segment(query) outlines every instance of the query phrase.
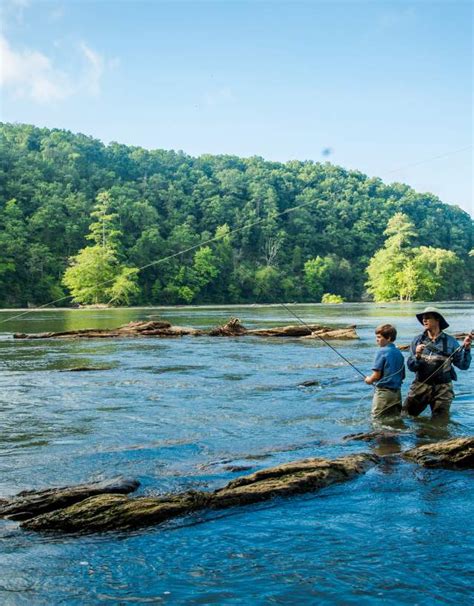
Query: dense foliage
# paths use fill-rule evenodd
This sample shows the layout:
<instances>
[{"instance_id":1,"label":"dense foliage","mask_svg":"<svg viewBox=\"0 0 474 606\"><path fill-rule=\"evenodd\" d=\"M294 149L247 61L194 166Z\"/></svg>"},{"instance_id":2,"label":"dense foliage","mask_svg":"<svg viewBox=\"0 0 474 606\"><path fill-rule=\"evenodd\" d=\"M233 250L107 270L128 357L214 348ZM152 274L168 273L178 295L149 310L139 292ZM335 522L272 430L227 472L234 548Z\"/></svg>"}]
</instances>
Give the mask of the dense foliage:
<instances>
[{"instance_id":1,"label":"dense foliage","mask_svg":"<svg viewBox=\"0 0 474 606\"><path fill-rule=\"evenodd\" d=\"M386 185L359 172L309 161L269 162L258 157L210 156L191 157L181 152L142 149L113 143L106 145L87 136L23 125L2 124L0 128L0 306L38 305L73 293L77 301L131 302L137 304L320 301L324 292L355 301L363 296L369 262L378 250L387 251L385 230L391 217L403 212L411 226L410 245L420 251L404 279L409 288L413 275L444 263L452 269L442 274L453 281L436 289L428 284L423 293L450 298L471 291L472 259L472 219L458 207L446 205L431 194L419 194L404 184ZM399 289L388 298L416 296ZM454 256L445 258L433 248L452 252Z\"/></svg>"},{"instance_id":2,"label":"dense foliage","mask_svg":"<svg viewBox=\"0 0 474 606\"><path fill-rule=\"evenodd\" d=\"M396 213L390 220L384 233L387 237L384 247L375 253L369 264L367 271L369 278L367 283L368 289L376 301L405 300L427 300L457 298L463 295L465 284L466 268L460 258L452 251L439 248L423 246L417 247L411 246L417 234L413 224L404 213Z\"/></svg>"}]
</instances>

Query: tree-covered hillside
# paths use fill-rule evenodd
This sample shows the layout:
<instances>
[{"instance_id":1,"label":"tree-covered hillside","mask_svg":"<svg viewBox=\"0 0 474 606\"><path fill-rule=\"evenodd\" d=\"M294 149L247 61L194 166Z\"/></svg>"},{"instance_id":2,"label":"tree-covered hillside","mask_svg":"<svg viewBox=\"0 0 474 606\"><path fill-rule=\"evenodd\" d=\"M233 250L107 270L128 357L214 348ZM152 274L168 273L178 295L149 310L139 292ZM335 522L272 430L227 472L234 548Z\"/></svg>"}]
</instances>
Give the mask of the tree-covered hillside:
<instances>
[{"instance_id":1,"label":"tree-covered hillside","mask_svg":"<svg viewBox=\"0 0 474 606\"><path fill-rule=\"evenodd\" d=\"M384 185L381 180L335 166L307 161L269 162L258 157L210 156L192 157L180 152L144 149L112 143L107 146L90 137L25 125L1 124L0 133L0 305L4 307L45 303L69 294L73 287L64 276L68 267L80 261L79 251L87 262L100 252L102 232L113 244L107 278L115 275L116 284L109 294L120 292L120 279L134 276L136 288L128 288L126 300L134 304L269 302L282 301L319 301L324 293L332 293L350 300L360 299L364 292L369 261L385 242L384 230L395 213L404 213L414 226L413 246L446 249L455 252L462 261L460 275L453 276L453 297L470 290L469 251L473 248L472 219L458 207L447 205L431 194L419 194L404 184ZM221 237L208 245L176 256L171 255L217 236ZM136 274L133 270L167 257L172 258L152 265ZM100 272L89 278L100 281ZM283 212L298 205L298 210Z\"/></svg>"}]
</instances>

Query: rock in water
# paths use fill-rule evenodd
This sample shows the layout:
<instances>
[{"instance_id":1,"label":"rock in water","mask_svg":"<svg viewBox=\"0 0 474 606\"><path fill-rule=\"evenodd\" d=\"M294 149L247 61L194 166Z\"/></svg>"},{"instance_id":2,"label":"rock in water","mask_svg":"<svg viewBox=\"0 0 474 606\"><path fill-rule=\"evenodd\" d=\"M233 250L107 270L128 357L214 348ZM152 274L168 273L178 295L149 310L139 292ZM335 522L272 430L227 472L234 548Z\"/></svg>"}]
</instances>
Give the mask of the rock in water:
<instances>
[{"instance_id":1,"label":"rock in water","mask_svg":"<svg viewBox=\"0 0 474 606\"><path fill-rule=\"evenodd\" d=\"M12 498L0 501L0 516L14 520L23 520L70 506L94 495L105 494L127 494L137 489L139 485L139 481L123 478L117 478L110 480L73 486L53 488L41 490L22 491Z\"/></svg>"},{"instance_id":2,"label":"rock in water","mask_svg":"<svg viewBox=\"0 0 474 606\"><path fill-rule=\"evenodd\" d=\"M159 497L146 497L130 498L123 496L106 494L89 498L72 506L36 517L23 522L22 526L30 530L43 531L49 530L67 532L95 532L107 530L128 529L158 524L172 518L206 508L219 509L264 501L274 497L314 491L337 482L347 481L364 472L379 461L377 456L369 454L355 454L333 460L323 459L308 459L285 464L236 479L223 488L210 493L190 491L185 493Z\"/></svg>"},{"instance_id":3,"label":"rock in water","mask_svg":"<svg viewBox=\"0 0 474 606\"><path fill-rule=\"evenodd\" d=\"M403 453L403 457L426 467L435 467L459 469L474 468L474 437L467 437L463 438L457 438L434 443L428 444L414 448Z\"/></svg>"}]
</instances>

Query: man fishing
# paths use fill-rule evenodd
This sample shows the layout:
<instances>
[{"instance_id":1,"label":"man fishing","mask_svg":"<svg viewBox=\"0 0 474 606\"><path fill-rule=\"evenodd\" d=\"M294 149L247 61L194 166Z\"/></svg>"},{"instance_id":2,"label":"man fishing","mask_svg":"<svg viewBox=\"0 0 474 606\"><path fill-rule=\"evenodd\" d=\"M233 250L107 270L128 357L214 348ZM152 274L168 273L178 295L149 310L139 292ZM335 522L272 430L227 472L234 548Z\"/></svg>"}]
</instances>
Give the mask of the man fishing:
<instances>
[{"instance_id":1,"label":"man fishing","mask_svg":"<svg viewBox=\"0 0 474 606\"><path fill-rule=\"evenodd\" d=\"M403 407L404 412L416 417L430 405L432 417L445 417L449 415L450 406L454 396L452 381L458 379L453 365L462 370L469 369L471 361L471 350L472 334L467 335L461 347L455 338L443 332L449 325L439 310L434 307L427 307L423 312L416 314L417 319L423 326L425 330L412 341L411 348L411 353L407 361L408 369L416 373Z\"/></svg>"}]
</instances>

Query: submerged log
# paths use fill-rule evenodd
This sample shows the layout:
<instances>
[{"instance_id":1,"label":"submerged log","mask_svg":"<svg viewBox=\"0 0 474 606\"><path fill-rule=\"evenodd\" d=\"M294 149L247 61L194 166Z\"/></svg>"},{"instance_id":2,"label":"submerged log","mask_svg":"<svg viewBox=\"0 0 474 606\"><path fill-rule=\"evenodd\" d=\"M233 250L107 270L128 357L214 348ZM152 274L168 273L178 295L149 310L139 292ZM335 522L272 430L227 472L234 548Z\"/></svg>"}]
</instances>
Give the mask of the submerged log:
<instances>
[{"instance_id":1,"label":"submerged log","mask_svg":"<svg viewBox=\"0 0 474 606\"><path fill-rule=\"evenodd\" d=\"M16 520L23 520L70 506L95 495L104 494L127 494L137 489L139 485L138 481L120 477L106 481L40 490L22 491L12 498L0 500L0 517Z\"/></svg>"},{"instance_id":2,"label":"submerged log","mask_svg":"<svg viewBox=\"0 0 474 606\"><path fill-rule=\"evenodd\" d=\"M378 457L370 454L355 454L332 460L317 458L303 460L285 464L236 479L222 488L210 493L190 491L178 495L130 498L124 496L108 494L92 497L69 507L34 517L22 523L22 527L38 531L50 530L68 532L94 532L107 530L128 529L158 524L175 517L207 508L218 509L255 503L277 497L318 490L335 483L349 480L363 473L378 462Z\"/></svg>"},{"instance_id":3,"label":"submerged log","mask_svg":"<svg viewBox=\"0 0 474 606\"><path fill-rule=\"evenodd\" d=\"M89 338L149 337L162 337L201 336L205 335L212 336L239 336L250 335L266 337L299 337L333 339L354 339L358 338L354 325L344 328L334 328L315 325L294 325L264 329L246 329L240 322L239 318L231 318L226 324L207 331L186 327L173 326L168 322L160 321L132 322L115 329L84 329L73 331L51 332L27 334L23 333L16 333L12 336L16 339Z\"/></svg>"},{"instance_id":4,"label":"submerged log","mask_svg":"<svg viewBox=\"0 0 474 606\"><path fill-rule=\"evenodd\" d=\"M426 467L436 467L457 469L474 468L474 437L466 437L462 438L456 438L435 443L428 444L414 448L403 453L403 457Z\"/></svg>"}]
</instances>

